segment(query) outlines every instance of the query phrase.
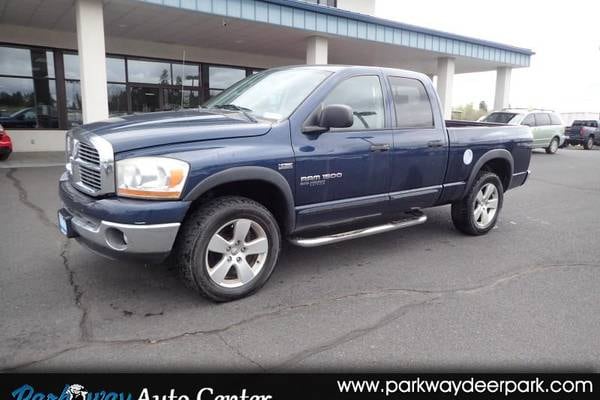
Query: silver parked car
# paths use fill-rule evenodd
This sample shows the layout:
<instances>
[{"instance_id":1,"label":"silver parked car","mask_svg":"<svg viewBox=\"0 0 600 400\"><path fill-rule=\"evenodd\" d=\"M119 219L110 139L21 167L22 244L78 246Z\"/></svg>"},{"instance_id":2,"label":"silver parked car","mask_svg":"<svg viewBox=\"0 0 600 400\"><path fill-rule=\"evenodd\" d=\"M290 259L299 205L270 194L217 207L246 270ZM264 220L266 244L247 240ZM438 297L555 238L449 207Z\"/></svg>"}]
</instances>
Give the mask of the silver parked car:
<instances>
[{"instance_id":1,"label":"silver parked car","mask_svg":"<svg viewBox=\"0 0 600 400\"><path fill-rule=\"evenodd\" d=\"M554 154L565 141L565 127L559 115L553 111L537 109L505 109L493 112L481 120L485 122L502 123L512 125L523 125L531 127L533 138L533 148L544 148L548 154Z\"/></svg>"}]
</instances>

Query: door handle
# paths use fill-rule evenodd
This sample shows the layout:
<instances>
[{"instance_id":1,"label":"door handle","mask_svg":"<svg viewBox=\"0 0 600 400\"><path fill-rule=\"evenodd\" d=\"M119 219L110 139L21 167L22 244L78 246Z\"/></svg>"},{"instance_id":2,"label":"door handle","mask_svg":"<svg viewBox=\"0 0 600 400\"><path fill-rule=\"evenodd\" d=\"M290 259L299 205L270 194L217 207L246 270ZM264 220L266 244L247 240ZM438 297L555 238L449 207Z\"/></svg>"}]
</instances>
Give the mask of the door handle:
<instances>
[{"instance_id":1,"label":"door handle","mask_svg":"<svg viewBox=\"0 0 600 400\"><path fill-rule=\"evenodd\" d=\"M372 144L370 147L371 152L380 152L389 151L390 149L390 145L388 144Z\"/></svg>"},{"instance_id":2,"label":"door handle","mask_svg":"<svg viewBox=\"0 0 600 400\"><path fill-rule=\"evenodd\" d=\"M433 148L441 147L445 144L440 140L432 140L427 143L427 146Z\"/></svg>"}]
</instances>

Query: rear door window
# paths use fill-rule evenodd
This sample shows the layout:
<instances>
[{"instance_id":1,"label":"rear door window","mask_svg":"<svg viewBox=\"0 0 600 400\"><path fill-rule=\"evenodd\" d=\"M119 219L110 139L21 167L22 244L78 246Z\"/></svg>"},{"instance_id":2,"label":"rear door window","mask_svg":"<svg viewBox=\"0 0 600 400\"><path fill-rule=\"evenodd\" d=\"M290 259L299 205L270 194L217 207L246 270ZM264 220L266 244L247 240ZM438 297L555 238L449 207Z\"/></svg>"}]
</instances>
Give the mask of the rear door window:
<instances>
[{"instance_id":1,"label":"rear door window","mask_svg":"<svg viewBox=\"0 0 600 400\"><path fill-rule=\"evenodd\" d=\"M430 128L434 126L433 113L430 100L425 88L421 82L415 79L398 77L389 77L393 98L396 116L396 126L400 128Z\"/></svg>"},{"instance_id":2,"label":"rear door window","mask_svg":"<svg viewBox=\"0 0 600 400\"><path fill-rule=\"evenodd\" d=\"M551 113L550 116L552 125L562 125L562 121L559 115L555 113Z\"/></svg>"},{"instance_id":3,"label":"rear door window","mask_svg":"<svg viewBox=\"0 0 600 400\"><path fill-rule=\"evenodd\" d=\"M536 126L546 126L551 125L551 121L550 117L548 113L536 113L535 116Z\"/></svg>"},{"instance_id":4,"label":"rear door window","mask_svg":"<svg viewBox=\"0 0 600 400\"><path fill-rule=\"evenodd\" d=\"M498 123L508 124L517 114L516 113L502 112L494 112L485 117L483 121L485 122Z\"/></svg>"},{"instance_id":5,"label":"rear door window","mask_svg":"<svg viewBox=\"0 0 600 400\"><path fill-rule=\"evenodd\" d=\"M526 116L521 123L521 125L531 126L535 126L535 120L533 114L530 114Z\"/></svg>"}]
</instances>

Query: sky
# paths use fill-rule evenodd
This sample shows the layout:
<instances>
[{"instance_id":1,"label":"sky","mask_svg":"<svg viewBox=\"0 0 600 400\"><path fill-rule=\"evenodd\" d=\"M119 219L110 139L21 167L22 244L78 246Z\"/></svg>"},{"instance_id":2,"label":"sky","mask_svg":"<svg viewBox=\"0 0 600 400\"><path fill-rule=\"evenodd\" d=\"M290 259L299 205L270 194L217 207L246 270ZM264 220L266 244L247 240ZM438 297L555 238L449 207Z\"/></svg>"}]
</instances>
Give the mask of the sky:
<instances>
[{"instance_id":1,"label":"sky","mask_svg":"<svg viewBox=\"0 0 600 400\"><path fill-rule=\"evenodd\" d=\"M530 68L513 69L509 104L513 107L529 107L553 109L562 112L600 112L600 0L541 1L525 0L480 1L466 0L422 0L414 1L392 0L376 0L376 16L410 24L531 49L536 53L532 58ZM453 105L458 106L472 102L476 105L484 99L491 108L495 89L495 71L481 73L457 74L454 80Z\"/></svg>"}]
</instances>

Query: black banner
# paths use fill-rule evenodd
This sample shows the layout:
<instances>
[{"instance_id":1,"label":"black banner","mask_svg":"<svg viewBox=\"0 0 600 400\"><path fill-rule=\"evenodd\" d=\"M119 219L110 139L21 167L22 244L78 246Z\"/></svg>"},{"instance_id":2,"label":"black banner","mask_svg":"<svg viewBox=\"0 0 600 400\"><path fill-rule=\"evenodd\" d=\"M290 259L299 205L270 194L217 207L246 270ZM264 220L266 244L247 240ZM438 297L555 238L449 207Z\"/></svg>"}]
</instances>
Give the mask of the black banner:
<instances>
[{"instance_id":1,"label":"black banner","mask_svg":"<svg viewBox=\"0 0 600 400\"><path fill-rule=\"evenodd\" d=\"M243 400L348 399L501 399L597 399L600 385L600 375L594 374L341 374L1 374L1 400Z\"/></svg>"}]
</instances>

